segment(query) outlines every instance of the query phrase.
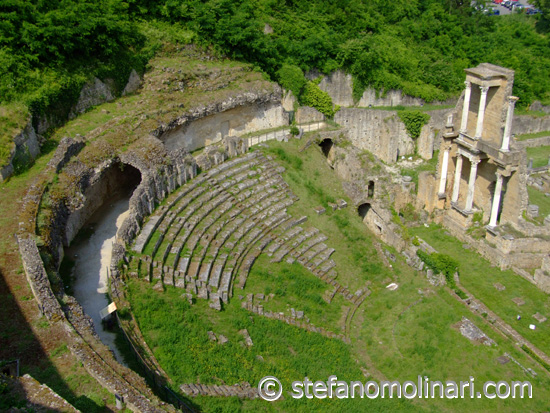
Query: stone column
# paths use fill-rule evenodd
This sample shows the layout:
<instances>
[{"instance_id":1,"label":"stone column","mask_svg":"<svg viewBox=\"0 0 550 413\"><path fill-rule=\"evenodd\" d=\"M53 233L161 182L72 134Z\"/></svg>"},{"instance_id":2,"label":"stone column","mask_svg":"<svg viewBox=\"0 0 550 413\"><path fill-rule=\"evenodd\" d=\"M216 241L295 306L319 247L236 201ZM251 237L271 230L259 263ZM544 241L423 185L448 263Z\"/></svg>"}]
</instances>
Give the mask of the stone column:
<instances>
[{"instance_id":1,"label":"stone column","mask_svg":"<svg viewBox=\"0 0 550 413\"><path fill-rule=\"evenodd\" d=\"M497 172L496 175L497 179L493 199L491 212L490 221L488 225L490 227L497 227L497 220L500 203L503 180L503 176Z\"/></svg>"},{"instance_id":2,"label":"stone column","mask_svg":"<svg viewBox=\"0 0 550 413\"><path fill-rule=\"evenodd\" d=\"M467 81L465 81L465 94L463 108L461 124L460 128L460 132L466 133L467 129L468 111L469 111L471 92L471 82Z\"/></svg>"},{"instance_id":3,"label":"stone column","mask_svg":"<svg viewBox=\"0 0 550 413\"><path fill-rule=\"evenodd\" d=\"M444 154L443 155L442 168L441 172L439 189L438 194L439 197L443 197L445 193L447 176L448 169L449 149L450 148L445 148Z\"/></svg>"},{"instance_id":4,"label":"stone column","mask_svg":"<svg viewBox=\"0 0 550 413\"><path fill-rule=\"evenodd\" d=\"M472 210L474 198L475 183L477 172L477 167L480 160L471 160L471 167L469 179L468 184L468 191L465 208L467 212Z\"/></svg>"},{"instance_id":5,"label":"stone column","mask_svg":"<svg viewBox=\"0 0 550 413\"><path fill-rule=\"evenodd\" d=\"M502 145L500 149L501 151L508 152L509 150L509 146L511 134L513 115L514 111L515 103L519 98L514 96L508 96L508 108L506 121L503 138Z\"/></svg>"},{"instance_id":6,"label":"stone column","mask_svg":"<svg viewBox=\"0 0 550 413\"><path fill-rule=\"evenodd\" d=\"M476 130L475 135L475 139L480 139L482 135L484 118L486 103L487 94L489 89L489 87L480 87L481 91L481 95L479 108L478 115Z\"/></svg>"},{"instance_id":7,"label":"stone column","mask_svg":"<svg viewBox=\"0 0 550 413\"><path fill-rule=\"evenodd\" d=\"M454 203L458 202L460 183L462 166L463 162L463 160L461 153L457 154L457 163L456 165L454 181L453 190L451 201Z\"/></svg>"}]
</instances>

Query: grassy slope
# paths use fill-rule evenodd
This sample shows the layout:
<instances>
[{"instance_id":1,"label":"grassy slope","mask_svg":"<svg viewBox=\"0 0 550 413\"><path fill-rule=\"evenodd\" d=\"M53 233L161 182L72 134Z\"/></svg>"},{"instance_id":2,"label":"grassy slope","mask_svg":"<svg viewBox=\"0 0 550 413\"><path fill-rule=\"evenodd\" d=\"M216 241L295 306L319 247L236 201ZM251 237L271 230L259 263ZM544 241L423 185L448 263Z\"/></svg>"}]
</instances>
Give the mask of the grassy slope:
<instances>
[{"instance_id":1,"label":"grassy slope","mask_svg":"<svg viewBox=\"0 0 550 413\"><path fill-rule=\"evenodd\" d=\"M269 142L269 151L286 167L285 178L300 200L288 210L294 216L308 215L308 224L318 228L330 238L325 243L337 249L333 257L337 264L338 281L354 291L370 280L372 294L358 311L352 323L351 346L308 333L297 328L250 314L241 309L237 294L276 292L276 298L268 304L281 309L308 307L314 320L336 332L341 325L333 314L323 316L322 311L339 312L335 300L327 309L316 298L322 290L306 272L287 264L273 265L261 257L254 265L244 291L237 290L233 299L223 312L216 312L200 301L190 308L180 296L182 292L169 287L165 293L153 292L149 285L133 282L130 287L134 311L146 338L161 363L177 382L212 382L249 380L254 386L263 375L274 374L287 386L290 380L301 380L306 373L310 378L325 380L329 374L336 374L338 378L366 380L357 367L364 366L371 380L416 380L417 375L426 375L432 380L467 380L473 375L478 385L485 380L528 380L515 363L498 364L496 358L508 352L523 365L534 369L540 375L533 379L534 395L533 400L419 400L398 404L397 400L313 401L297 401L287 397L285 401L273 404L260 401L222 401L204 397L193 400L206 411L225 409L293 411L319 410L332 411L364 411L367 402L370 410L401 410L405 409L442 411L496 411L539 410L549 407L548 375L509 342L442 289L430 286L423 276L413 271L398 254L392 269L385 267L372 244L375 240L358 217L353 207L319 216L314 213L313 207L344 196L340 184L316 146L298 154L302 142L292 141L288 143ZM499 344L495 347L473 344L452 327L464 316L468 317ZM224 349L210 342L205 332L209 330L228 336L230 342ZM236 331L247 327L255 343L250 350L236 344L243 340ZM396 292L385 289L389 278L400 284ZM277 289L284 290L285 294L277 294ZM255 359L260 354L265 362ZM482 261L480 269L488 266Z\"/></svg>"},{"instance_id":2,"label":"grassy slope","mask_svg":"<svg viewBox=\"0 0 550 413\"><path fill-rule=\"evenodd\" d=\"M547 165L550 155L550 146L541 146L543 147L526 148L527 154L528 159L533 159L533 168L541 167Z\"/></svg>"},{"instance_id":3,"label":"grassy slope","mask_svg":"<svg viewBox=\"0 0 550 413\"><path fill-rule=\"evenodd\" d=\"M423 227L411 228L412 232L425 240L440 252L451 256L459 261L460 282L478 298L482 300L488 307L514 328L522 335L546 353L550 353L550 324L537 322L532 316L537 312L550 317L550 297L535 286L509 270L504 271L492 266L476 252L463 249L460 241L442 231L440 227L433 225L429 228ZM525 305L519 306L510 300L519 296L525 300ZM498 291L493 285L498 282L507 288L503 291ZM537 323L537 329L533 331L528 328L530 323ZM521 322L517 322L516 317L519 313L522 317Z\"/></svg>"},{"instance_id":4,"label":"grassy slope","mask_svg":"<svg viewBox=\"0 0 550 413\"><path fill-rule=\"evenodd\" d=\"M534 204L539 206L539 217L543 218L550 215L550 197L545 196L545 194L538 190L532 187L528 187L529 203Z\"/></svg>"}]
</instances>

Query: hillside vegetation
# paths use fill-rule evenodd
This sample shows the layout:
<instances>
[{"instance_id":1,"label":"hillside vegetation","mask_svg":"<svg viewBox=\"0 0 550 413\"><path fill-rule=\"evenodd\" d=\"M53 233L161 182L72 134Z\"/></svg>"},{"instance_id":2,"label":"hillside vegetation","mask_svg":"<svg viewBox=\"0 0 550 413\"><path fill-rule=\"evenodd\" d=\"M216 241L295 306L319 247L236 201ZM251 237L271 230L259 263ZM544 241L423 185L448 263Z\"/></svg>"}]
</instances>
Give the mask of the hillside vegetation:
<instances>
[{"instance_id":1,"label":"hillside vegetation","mask_svg":"<svg viewBox=\"0 0 550 413\"><path fill-rule=\"evenodd\" d=\"M57 0L46 2L11 0L0 4L0 104L12 101L23 101L35 115L75 101L81 86L91 75L114 79L120 91L132 68L144 72L147 62L166 41L177 43L199 42L212 46L221 53L256 65L274 80L281 80L298 93L307 85L301 73L315 69L326 74L341 67L353 74L356 98L370 85L378 89L402 88L405 93L432 101L458 94L462 88L463 69L486 61L516 70L515 92L520 98L519 105L526 105L537 99L550 104L550 45L547 35L538 33L534 27L538 17L521 15L487 16L469 6L469 2L445 0L407 1L295 0L167 0L159 2L148 0ZM297 76L288 78L289 70Z\"/></svg>"}]
</instances>

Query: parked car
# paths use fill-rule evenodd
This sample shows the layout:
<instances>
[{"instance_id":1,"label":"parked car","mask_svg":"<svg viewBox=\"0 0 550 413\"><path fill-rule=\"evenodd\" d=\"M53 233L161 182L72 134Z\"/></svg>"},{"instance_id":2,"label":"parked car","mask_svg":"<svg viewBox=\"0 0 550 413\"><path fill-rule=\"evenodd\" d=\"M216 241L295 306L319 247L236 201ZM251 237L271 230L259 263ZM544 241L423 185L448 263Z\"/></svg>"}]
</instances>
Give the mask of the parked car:
<instances>
[{"instance_id":1,"label":"parked car","mask_svg":"<svg viewBox=\"0 0 550 413\"><path fill-rule=\"evenodd\" d=\"M525 8L525 12L527 15L531 15L540 14L541 12L540 10L532 7L527 7Z\"/></svg>"}]
</instances>

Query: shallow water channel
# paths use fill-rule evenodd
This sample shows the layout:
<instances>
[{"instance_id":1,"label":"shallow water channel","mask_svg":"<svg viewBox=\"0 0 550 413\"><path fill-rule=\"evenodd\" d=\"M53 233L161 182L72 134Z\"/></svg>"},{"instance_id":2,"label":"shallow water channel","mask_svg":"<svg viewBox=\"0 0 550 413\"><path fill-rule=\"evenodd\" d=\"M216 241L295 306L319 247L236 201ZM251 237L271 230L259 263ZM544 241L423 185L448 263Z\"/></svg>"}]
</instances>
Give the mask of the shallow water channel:
<instances>
[{"instance_id":1,"label":"shallow water channel","mask_svg":"<svg viewBox=\"0 0 550 413\"><path fill-rule=\"evenodd\" d=\"M122 223L128 212L130 193L117 193L96 211L85 226L88 237L79 236L64 253L75 262L72 270L73 288L74 296L82 306L87 314L92 318L96 331L103 343L113 351L118 361L123 363L123 358L115 344L115 333L105 328L98 313L111 302L108 298L108 281L107 270L110 266L112 246L118 228Z\"/></svg>"}]
</instances>

